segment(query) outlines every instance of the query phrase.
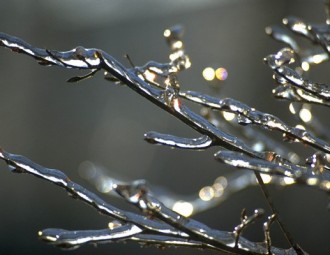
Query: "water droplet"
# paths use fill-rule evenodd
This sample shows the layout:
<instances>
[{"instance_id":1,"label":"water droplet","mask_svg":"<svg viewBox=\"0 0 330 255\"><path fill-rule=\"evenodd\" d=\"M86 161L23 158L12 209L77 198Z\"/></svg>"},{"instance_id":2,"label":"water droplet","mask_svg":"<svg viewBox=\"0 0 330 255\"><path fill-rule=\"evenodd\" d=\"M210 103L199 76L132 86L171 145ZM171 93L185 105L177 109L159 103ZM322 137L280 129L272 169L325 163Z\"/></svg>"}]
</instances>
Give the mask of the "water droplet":
<instances>
[{"instance_id":1,"label":"water droplet","mask_svg":"<svg viewBox=\"0 0 330 255\"><path fill-rule=\"evenodd\" d=\"M287 133L283 133L283 140L290 143L297 142L299 142L299 140L291 134ZM296 130L298 130L297 128Z\"/></svg>"},{"instance_id":2,"label":"water droplet","mask_svg":"<svg viewBox=\"0 0 330 255\"><path fill-rule=\"evenodd\" d=\"M301 130L306 130L306 128L302 125L299 124L294 127Z\"/></svg>"},{"instance_id":3,"label":"water droplet","mask_svg":"<svg viewBox=\"0 0 330 255\"><path fill-rule=\"evenodd\" d=\"M277 74L274 74L273 77L274 80L279 84L283 85L288 83L286 79Z\"/></svg>"},{"instance_id":4,"label":"water droplet","mask_svg":"<svg viewBox=\"0 0 330 255\"><path fill-rule=\"evenodd\" d=\"M274 55L271 55L267 56L265 59L264 57L264 62L268 64L271 69L276 69L277 67L276 60Z\"/></svg>"},{"instance_id":5,"label":"water droplet","mask_svg":"<svg viewBox=\"0 0 330 255\"><path fill-rule=\"evenodd\" d=\"M285 64L290 64L294 62L294 54L295 54L293 50L289 48L283 48L275 55L276 61L277 66L281 66Z\"/></svg>"},{"instance_id":6,"label":"water droplet","mask_svg":"<svg viewBox=\"0 0 330 255\"><path fill-rule=\"evenodd\" d=\"M237 118L238 123L241 125L247 125L252 123L253 122L249 119L241 115L238 115Z\"/></svg>"},{"instance_id":7,"label":"water droplet","mask_svg":"<svg viewBox=\"0 0 330 255\"><path fill-rule=\"evenodd\" d=\"M273 93L275 97L285 99L292 101L295 100L299 100L301 98L297 97L296 93L292 88L291 86L285 85L281 85L272 90L272 94Z\"/></svg>"},{"instance_id":8,"label":"water droplet","mask_svg":"<svg viewBox=\"0 0 330 255\"><path fill-rule=\"evenodd\" d=\"M306 164L312 167L315 174L316 173L322 173L325 169L329 169L329 166L327 165L329 162L328 160L329 154L326 154L321 152L317 152L310 157L306 159Z\"/></svg>"},{"instance_id":9,"label":"water droplet","mask_svg":"<svg viewBox=\"0 0 330 255\"><path fill-rule=\"evenodd\" d=\"M178 25L177 25L165 30L164 32L164 36L167 40L167 41L170 45L174 42L181 40L183 36L184 30L182 26Z\"/></svg>"}]
</instances>

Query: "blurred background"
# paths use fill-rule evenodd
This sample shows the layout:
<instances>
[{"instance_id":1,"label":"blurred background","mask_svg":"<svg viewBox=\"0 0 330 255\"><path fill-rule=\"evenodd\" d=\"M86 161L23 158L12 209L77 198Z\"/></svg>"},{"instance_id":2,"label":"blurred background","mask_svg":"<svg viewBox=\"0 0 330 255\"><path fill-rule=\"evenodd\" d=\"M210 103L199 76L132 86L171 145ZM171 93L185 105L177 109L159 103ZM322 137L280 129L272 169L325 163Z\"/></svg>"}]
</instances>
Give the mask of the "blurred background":
<instances>
[{"instance_id":1,"label":"blurred background","mask_svg":"<svg viewBox=\"0 0 330 255\"><path fill-rule=\"evenodd\" d=\"M325 22L323 1L287 0L270 1L262 0L203 0L134 1L106 0L31 0L0 1L0 31L20 37L35 46L67 51L79 45L103 49L129 67L124 55L129 54L135 65L141 65L150 60L167 62L169 51L163 38L163 30L178 23L185 26L185 45L192 62L192 68L180 75L181 88L214 93L201 74L205 66L226 67L229 79L215 85L221 87L220 97L232 97L260 110L277 115L291 125L296 125L288 110L288 103L274 99L271 93L274 84L271 72L262 60L265 56L278 50L284 46L269 38L264 31L266 26L281 23L282 18L288 15L298 16L309 22ZM23 155L42 165L64 171L70 178L96 192L96 188L79 175L79 169L87 160L103 167L109 175L119 177L125 180L144 179L153 184L183 195L196 194L204 186L212 182L217 177L236 170L213 160L214 148L203 152L174 150L164 147L150 145L143 140L143 134L151 130L194 138L196 133L176 119L124 86L114 85L104 80L101 74L74 85L64 82L69 78L83 72L55 67L49 68L40 66L31 58L0 49L0 146L10 152ZM67 196L66 192L55 186L31 176L11 174L4 163L0 161L0 254L92 254L165 254L215 254L215 252L181 248L160 250L153 247L142 248L136 243L107 244L96 247L88 245L72 251L64 251L46 244L37 239L37 232L43 228L86 229L105 228L110 219L99 214L92 208ZM270 187L271 193L285 223L299 244L311 254L329 254L329 213L327 209L328 198L323 192L301 187L278 188ZM268 208L258 187L253 187L238 193L217 207L193 217L218 229L230 231L238 224L241 211L244 207L250 212L257 208ZM254 241L263 241L262 220L246 231L245 236ZM321 82L330 82L328 75L329 64L313 70L311 79ZM274 246L288 247L276 225L272 231ZM323 123L329 127L329 115L323 107L314 107ZM121 200L104 196L107 200L119 207L134 210ZM295 149L312 154L312 150L296 144ZM281 143L281 134L274 137Z\"/></svg>"}]
</instances>

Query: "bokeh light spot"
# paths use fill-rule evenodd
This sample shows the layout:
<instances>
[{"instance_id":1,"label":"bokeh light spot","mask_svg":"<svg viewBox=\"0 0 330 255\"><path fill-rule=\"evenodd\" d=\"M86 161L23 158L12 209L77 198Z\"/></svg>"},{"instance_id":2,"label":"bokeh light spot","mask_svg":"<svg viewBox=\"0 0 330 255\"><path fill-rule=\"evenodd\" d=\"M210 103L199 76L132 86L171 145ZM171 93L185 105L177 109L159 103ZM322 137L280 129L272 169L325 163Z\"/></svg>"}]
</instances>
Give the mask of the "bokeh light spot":
<instances>
[{"instance_id":1,"label":"bokeh light spot","mask_svg":"<svg viewBox=\"0 0 330 255\"><path fill-rule=\"evenodd\" d=\"M215 72L213 68L209 67L207 67L203 70L202 74L205 80L210 81L214 80L215 76Z\"/></svg>"},{"instance_id":2,"label":"bokeh light spot","mask_svg":"<svg viewBox=\"0 0 330 255\"><path fill-rule=\"evenodd\" d=\"M221 67L217 69L216 68L215 75L218 80L219 80L223 81L227 79L228 75L228 73L226 69Z\"/></svg>"}]
</instances>

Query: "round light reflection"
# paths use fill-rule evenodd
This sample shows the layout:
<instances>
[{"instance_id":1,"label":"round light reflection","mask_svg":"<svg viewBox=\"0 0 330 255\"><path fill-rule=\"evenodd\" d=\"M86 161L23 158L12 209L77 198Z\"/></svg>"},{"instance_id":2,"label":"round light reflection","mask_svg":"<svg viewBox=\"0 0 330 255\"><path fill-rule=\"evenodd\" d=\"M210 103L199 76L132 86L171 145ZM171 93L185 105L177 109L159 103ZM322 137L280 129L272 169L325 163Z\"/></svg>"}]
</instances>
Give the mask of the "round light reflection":
<instances>
[{"instance_id":1,"label":"round light reflection","mask_svg":"<svg viewBox=\"0 0 330 255\"><path fill-rule=\"evenodd\" d=\"M199 195L200 199L202 199L204 201L209 201L214 198L215 193L213 187L209 186L206 186L204 187L200 190Z\"/></svg>"},{"instance_id":2,"label":"round light reflection","mask_svg":"<svg viewBox=\"0 0 330 255\"><path fill-rule=\"evenodd\" d=\"M228 73L226 69L221 67L217 69L216 68L215 75L218 80L219 80L223 81L227 79L228 75Z\"/></svg>"},{"instance_id":3,"label":"round light reflection","mask_svg":"<svg viewBox=\"0 0 330 255\"><path fill-rule=\"evenodd\" d=\"M203 70L202 74L205 80L210 81L214 80L215 76L215 72L213 68L209 67L207 67Z\"/></svg>"},{"instance_id":4,"label":"round light reflection","mask_svg":"<svg viewBox=\"0 0 330 255\"><path fill-rule=\"evenodd\" d=\"M305 108L304 108L300 110L299 115L302 120L302 121L306 122L310 122L312 118L312 115L310 110Z\"/></svg>"}]
</instances>

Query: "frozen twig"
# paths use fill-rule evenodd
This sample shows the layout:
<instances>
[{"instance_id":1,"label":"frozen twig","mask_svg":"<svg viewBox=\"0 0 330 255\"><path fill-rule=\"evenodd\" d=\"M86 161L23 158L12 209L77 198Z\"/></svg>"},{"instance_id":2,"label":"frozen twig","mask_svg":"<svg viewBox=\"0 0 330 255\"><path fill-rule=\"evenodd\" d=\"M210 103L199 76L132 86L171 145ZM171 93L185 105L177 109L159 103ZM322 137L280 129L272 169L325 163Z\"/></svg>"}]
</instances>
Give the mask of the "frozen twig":
<instances>
[{"instance_id":1,"label":"frozen twig","mask_svg":"<svg viewBox=\"0 0 330 255\"><path fill-rule=\"evenodd\" d=\"M151 143L155 143L172 147L175 147L183 149L205 149L211 146L212 145L212 141L209 137L205 136L202 136L198 138L183 138L167 134L163 134L155 132L149 132L145 134L145 140Z\"/></svg>"},{"instance_id":2,"label":"frozen twig","mask_svg":"<svg viewBox=\"0 0 330 255\"><path fill-rule=\"evenodd\" d=\"M2 46L7 47L18 52L27 54L38 60L40 64L47 65L55 65L68 68L89 69L94 73L98 70L104 70L129 87L149 100L170 113L184 122L189 126L195 129L202 134L207 136L213 141L214 145L219 145L226 148L239 151L255 157L260 157L263 155L254 151L237 138L218 129L201 116L193 112L187 107L183 103L178 94L176 84L171 83L171 78L165 89L161 88L157 88L143 79L137 74L150 69L151 65L147 65L147 70L143 68L135 69L130 69L126 68L116 60L108 54L101 50L95 49L86 49L80 46L70 51L62 52L51 50L47 50L33 47L19 38L11 36L6 34L0 33L0 41ZM180 70L185 66L189 67L188 60L185 63L181 58L186 59L180 55L178 59L174 59L170 64ZM168 68L169 64L156 66L159 69L165 68L164 73Z\"/></svg>"},{"instance_id":3,"label":"frozen twig","mask_svg":"<svg viewBox=\"0 0 330 255\"><path fill-rule=\"evenodd\" d=\"M170 227L166 224L148 219L140 215L129 212L127 212L117 208L106 202L98 196L76 183L72 181L62 172L58 170L43 167L35 163L23 156L8 153L4 151L0 151L0 158L7 163L11 171L18 173L27 173L43 179L55 184L67 190L75 198L83 201L90 205L102 213L115 219L133 224L140 228L140 232L142 232L142 228L161 233L166 233L175 236L186 236L185 234Z\"/></svg>"},{"instance_id":4,"label":"frozen twig","mask_svg":"<svg viewBox=\"0 0 330 255\"><path fill-rule=\"evenodd\" d=\"M324 141L315 137L306 131L290 127L274 116L257 111L237 101L230 99L221 100L194 92L181 92L177 77L177 73L190 67L190 59L185 53L181 39L183 30L179 27L175 27L170 30L166 30L164 34L171 49L170 62L166 63L149 62L141 67L126 68L120 63L104 51L97 49L86 49L81 46L66 52L36 48L18 38L6 34L0 33L0 44L15 51L29 55L36 59L43 65L55 65L70 68L85 69L90 71L87 75L71 78L68 82L76 82L94 75L100 70L104 70L106 79L119 82L126 85L150 101L184 122L202 135L195 139L178 137L171 135L150 132L145 135L146 141L170 146L188 149L203 149L213 146L219 146L228 150L240 153L249 158L267 162L267 154L252 149L241 140L234 136L223 131L215 126L206 119L192 111L184 103L184 98L219 110L231 111L238 115L239 124L256 124L271 129L277 129L284 133L289 140L299 140L327 153L330 153L330 146ZM255 244L240 238L239 243L232 240L228 243L228 235L232 237L232 232L218 236L218 232L211 229L194 221L178 222L178 214L166 207L149 195L147 190L140 189L141 193L137 194L134 198L145 211L156 215L161 221L156 221L128 212L122 211L113 207L78 185L68 180L66 176L57 171L58 176L49 169L43 168L37 165L33 171L29 168L32 163L26 158L4 153L3 158L19 169L56 183L102 212L116 219L130 223L140 229L142 233L145 229L159 235L165 235L175 238L194 240L201 242L208 247L234 252L228 248L239 249L240 253L244 254L243 250L249 252L264 252L265 246L255 248ZM274 214L278 214L270 200L270 196L260 175L258 169L254 169L256 178ZM293 250L298 254L304 253L301 249L293 240L285 229L278 216L276 219L279 223ZM163 83L152 82L146 75L148 71L164 79ZM320 90L312 88L307 92L317 96L321 93L326 101L327 89ZM282 162L286 162L286 166L291 164L283 159ZM287 57L282 60L287 62Z\"/></svg>"},{"instance_id":5,"label":"frozen twig","mask_svg":"<svg viewBox=\"0 0 330 255\"><path fill-rule=\"evenodd\" d=\"M256 219L261 217L264 213L265 212L261 209L257 209L255 210L253 215L249 216L246 215L246 209L244 208L241 213L241 223L237 226L235 228L233 232L235 236L235 247L238 247L239 240L241 235L245 228L246 228L253 223Z\"/></svg>"},{"instance_id":6,"label":"frozen twig","mask_svg":"<svg viewBox=\"0 0 330 255\"><path fill-rule=\"evenodd\" d=\"M52 229L46 229L39 232L39 238L61 248L73 249L88 243L93 243L97 244L114 242L127 241L134 241L139 243L142 245L158 245L163 247L170 246L182 246L200 248L209 248L201 242L190 240L183 238L171 236L152 234L146 234L136 231L138 230L135 225L127 224L125 225L116 227L112 229L108 228L99 230L76 230Z\"/></svg>"},{"instance_id":7,"label":"frozen twig","mask_svg":"<svg viewBox=\"0 0 330 255\"><path fill-rule=\"evenodd\" d=\"M227 247L226 251L233 253L238 253L237 249L241 249L238 254L243 254L252 252L252 254L259 254L257 253L265 254L267 251L267 247L265 247L264 243L253 243L242 237L238 239L235 232L225 232L213 229L201 223L189 218L187 218L167 208L164 204L154 197L146 190L144 186L139 185L119 184L114 186L115 191L130 203L136 206L143 211L158 218L172 226L188 234L193 239L200 240L223 251L223 247ZM260 211L258 211L252 216L247 218L244 227L250 224L255 218L260 216ZM281 251L272 247L271 249L274 255ZM289 254L292 252L296 254L293 248L285 251Z\"/></svg>"},{"instance_id":8,"label":"frozen twig","mask_svg":"<svg viewBox=\"0 0 330 255\"><path fill-rule=\"evenodd\" d=\"M316 174L315 173L312 168L304 167L282 162L281 164L271 162L259 159L254 159L248 156L239 153L228 151L218 151L215 156L220 161L238 168L255 170L265 174L274 175L279 175L285 177L292 178L292 182L309 186L316 187L327 192L330 192L330 173L325 173L324 175Z\"/></svg>"},{"instance_id":9,"label":"frozen twig","mask_svg":"<svg viewBox=\"0 0 330 255\"><path fill-rule=\"evenodd\" d=\"M300 128L291 127L286 124L281 120L273 115L261 112L250 107L249 106L231 98L221 99L202 94L198 92L190 91L182 92L181 91L180 95L185 98L195 102L217 110L230 112L234 113L238 115L238 122L243 125L253 124L262 126L267 129L279 131L283 133L284 137L291 141L294 140L298 140L311 146L324 151L325 152L330 153L330 145L326 142L314 136L314 135L307 131L299 129Z\"/></svg>"},{"instance_id":10,"label":"frozen twig","mask_svg":"<svg viewBox=\"0 0 330 255\"><path fill-rule=\"evenodd\" d=\"M277 26L267 27L265 32L278 41L283 42L291 48L285 48L274 54L268 56L265 60L274 72L274 78L279 85L273 92L275 96L281 98L293 101L312 103L319 104L326 106L330 106L330 88L328 85L312 82L304 78L299 70L291 68L289 65L296 62L300 65L302 70L308 70L311 65L319 64L329 60L330 49L329 36L330 32L329 23L329 1L327 1L325 8L327 16L326 23L316 25L305 22L301 19L291 16L283 19L283 23L289 30L310 40L314 44L319 45L323 48L323 52L318 49L302 49L289 33L282 28Z\"/></svg>"},{"instance_id":11,"label":"frozen twig","mask_svg":"<svg viewBox=\"0 0 330 255\"><path fill-rule=\"evenodd\" d=\"M151 218L129 212L116 208L103 200L93 193L72 181L62 172L58 170L43 167L22 156L0 151L0 158L6 162L12 172L19 173L28 173L57 185L63 188L76 198L81 200L92 206L98 211L119 221L115 223L110 223L108 229L70 231L62 229L46 229L38 232L39 237L43 240L63 248L75 248L86 243L95 243L114 242L126 240L130 240L145 244L157 244L165 247L170 246L183 246L216 249L234 253L245 254L265 254L266 248L263 243L255 243L241 237L236 246L234 233L212 229L201 223L180 215L164 206L160 201L149 195L145 186L140 182L129 185L115 185L114 189L127 200L131 203L135 204L149 215L156 216ZM292 248L287 250L271 247L272 253L281 255L296 254Z\"/></svg>"},{"instance_id":12,"label":"frozen twig","mask_svg":"<svg viewBox=\"0 0 330 255\"><path fill-rule=\"evenodd\" d=\"M299 73L285 64L288 64L294 62L294 51L287 48L284 48L277 53L268 56L265 60L268 64L271 69L279 76L285 80L283 81L291 84L291 85L303 90L307 93L320 100L320 102L324 102L329 103L330 99L330 88L328 85L315 83L303 78Z\"/></svg>"},{"instance_id":13,"label":"frozen twig","mask_svg":"<svg viewBox=\"0 0 330 255\"><path fill-rule=\"evenodd\" d=\"M276 216L274 213L273 215L269 216L267 221L265 222L263 228L264 226L265 242L267 246L268 255L269 255L273 254L271 252L271 245L270 228L271 226L275 220Z\"/></svg>"}]
</instances>

